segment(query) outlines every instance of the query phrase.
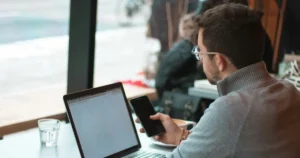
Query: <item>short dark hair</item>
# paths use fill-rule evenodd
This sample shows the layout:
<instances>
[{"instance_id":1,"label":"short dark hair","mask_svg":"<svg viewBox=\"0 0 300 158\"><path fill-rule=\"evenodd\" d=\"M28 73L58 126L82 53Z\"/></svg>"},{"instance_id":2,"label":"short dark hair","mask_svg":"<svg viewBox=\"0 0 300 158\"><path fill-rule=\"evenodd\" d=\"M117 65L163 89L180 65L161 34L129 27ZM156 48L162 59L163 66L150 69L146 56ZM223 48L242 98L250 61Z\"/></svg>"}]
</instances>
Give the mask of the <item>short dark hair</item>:
<instances>
[{"instance_id":1,"label":"short dark hair","mask_svg":"<svg viewBox=\"0 0 300 158\"><path fill-rule=\"evenodd\" d=\"M210 52L218 52L228 57L235 66L239 69L255 63L261 61L262 61L264 42L264 32L263 27L257 13L245 5L230 3L220 5L208 10L201 15L197 17L196 21L199 28L203 28L203 43Z\"/></svg>"},{"instance_id":2,"label":"short dark hair","mask_svg":"<svg viewBox=\"0 0 300 158\"><path fill-rule=\"evenodd\" d=\"M231 3L242 4L248 6L249 4L248 5L248 0L206 0L208 1L204 1L203 4L203 9L202 7L203 12L216 6L219 5L226 3Z\"/></svg>"}]
</instances>

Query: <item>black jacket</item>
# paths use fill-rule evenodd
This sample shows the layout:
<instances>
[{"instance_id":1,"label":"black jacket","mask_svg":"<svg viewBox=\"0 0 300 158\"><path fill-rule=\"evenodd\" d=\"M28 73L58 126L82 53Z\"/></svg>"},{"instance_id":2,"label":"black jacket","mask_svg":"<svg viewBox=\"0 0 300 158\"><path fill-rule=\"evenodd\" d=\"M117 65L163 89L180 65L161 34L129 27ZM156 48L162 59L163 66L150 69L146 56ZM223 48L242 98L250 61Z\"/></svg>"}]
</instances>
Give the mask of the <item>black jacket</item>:
<instances>
[{"instance_id":1,"label":"black jacket","mask_svg":"<svg viewBox=\"0 0 300 158\"><path fill-rule=\"evenodd\" d=\"M199 74L197 68L197 61L191 51L194 45L189 41L183 39L174 44L170 51L165 54L162 58L156 75L156 87L159 97L161 97L163 92L167 90L171 90L178 89L186 93L189 87L193 87L193 86L195 79L199 78Z\"/></svg>"}]
</instances>

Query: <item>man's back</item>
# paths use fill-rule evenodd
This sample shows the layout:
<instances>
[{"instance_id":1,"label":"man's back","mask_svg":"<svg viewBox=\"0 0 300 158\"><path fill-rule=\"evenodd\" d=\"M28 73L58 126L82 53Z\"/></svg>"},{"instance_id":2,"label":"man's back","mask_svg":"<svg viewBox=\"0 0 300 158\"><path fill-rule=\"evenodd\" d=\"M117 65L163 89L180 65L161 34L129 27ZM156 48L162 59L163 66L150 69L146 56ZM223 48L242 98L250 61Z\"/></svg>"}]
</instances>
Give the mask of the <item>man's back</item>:
<instances>
[{"instance_id":1,"label":"man's back","mask_svg":"<svg viewBox=\"0 0 300 158\"><path fill-rule=\"evenodd\" d=\"M173 153L173 157L244 157L264 158L268 157L289 158L300 158L300 92L291 84L286 81L281 81L271 77L268 73L263 62L246 67L240 70L218 83L218 88L220 96L207 110L187 140L183 142Z\"/></svg>"},{"instance_id":2,"label":"man's back","mask_svg":"<svg viewBox=\"0 0 300 158\"><path fill-rule=\"evenodd\" d=\"M240 131L238 131L234 157L262 157L295 158L300 157L300 94L293 85L284 81L276 81L267 85L263 85L252 90L248 90L239 92L235 92L229 95L233 95L237 102L232 102L232 106L246 106L242 111L243 116L238 119L245 121L240 123ZM239 110L232 113L234 116ZM232 98L228 96L227 102ZM242 103L239 105L234 103Z\"/></svg>"}]
</instances>

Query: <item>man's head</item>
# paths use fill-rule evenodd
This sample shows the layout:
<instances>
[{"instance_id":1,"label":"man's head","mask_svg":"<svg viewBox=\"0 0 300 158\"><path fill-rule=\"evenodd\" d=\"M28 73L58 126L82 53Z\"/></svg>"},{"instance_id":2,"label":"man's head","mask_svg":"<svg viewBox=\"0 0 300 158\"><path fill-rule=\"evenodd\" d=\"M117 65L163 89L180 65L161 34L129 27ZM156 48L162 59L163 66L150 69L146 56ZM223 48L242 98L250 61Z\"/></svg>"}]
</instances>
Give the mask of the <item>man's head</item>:
<instances>
[{"instance_id":1,"label":"man's head","mask_svg":"<svg viewBox=\"0 0 300 158\"><path fill-rule=\"evenodd\" d=\"M221 80L237 70L255 63L262 61L264 42L264 31L257 13L244 5L229 3L227 4L223 4L208 10L198 17L196 21L199 27L198 45L202 53L201 54L204 71L209 81L214 85L219 80ZM215 54L210 55L204 54L207 52L215 52Z\"/></svg>"},{"instance_id":2,"label":"man's head","mask_svg":"<svg viewBox=\"0 0 300 158\"><path fill-rule=\"evenodd\" d=\"M183 22L190 21L194 22L193 23L193 26L187 25L186 26L191 29L189 29L189 32L185 31L185 34L181 34L184 32L182 28L184 27L179 27L180 37L190 40L193 44L197 43L198 34L199 28L198 30L197 25L194 25L196 17L202 14L207 10L211 9L219 5L229 3L241 4L247 6L249 5L248 0L203 0L201 4L195 12L190 14L185 15L181 20L181 22L179 25L179 26L183 26ZM260 14L259 12L258 14ZM187 37L189 38L186 38Z\"/></svg>"}]
</instances>

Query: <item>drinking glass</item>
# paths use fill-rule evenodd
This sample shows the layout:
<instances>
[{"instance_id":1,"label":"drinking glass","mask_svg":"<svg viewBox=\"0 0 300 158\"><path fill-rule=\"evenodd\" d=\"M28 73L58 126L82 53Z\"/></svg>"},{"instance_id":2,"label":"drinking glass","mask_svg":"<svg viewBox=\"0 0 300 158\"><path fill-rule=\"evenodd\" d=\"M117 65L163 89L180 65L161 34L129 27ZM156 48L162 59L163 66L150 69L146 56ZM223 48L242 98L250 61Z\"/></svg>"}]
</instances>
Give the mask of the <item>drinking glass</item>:
<instances>
[{"instance_id":1,"label":"drinking glass","mask_svg":"<svg viewBox=\"0 0 300 158\"><path fill-rule=\"evenodd\" d=\"M58 146L57 145L59 132L60 126L60 121L56 119L41 119L39 120L38 121L38 125L40 134L40 138L41 146L48 147Z\"/></svg>"}]
</instances>

